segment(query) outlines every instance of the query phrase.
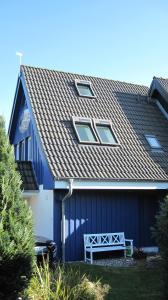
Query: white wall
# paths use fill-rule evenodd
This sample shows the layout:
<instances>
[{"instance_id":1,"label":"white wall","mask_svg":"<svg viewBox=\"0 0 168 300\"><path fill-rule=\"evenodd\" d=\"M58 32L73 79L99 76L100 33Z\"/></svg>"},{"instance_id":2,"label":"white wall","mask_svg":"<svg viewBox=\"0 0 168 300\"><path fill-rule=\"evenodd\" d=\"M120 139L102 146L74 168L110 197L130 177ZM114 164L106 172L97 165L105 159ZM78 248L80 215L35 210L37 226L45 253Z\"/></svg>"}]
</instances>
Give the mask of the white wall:
<instances>
[{"instance_id":1,"label":"white wall","mask_svg":"<svg viewBox=\"0 0 168 300\"><path fill-rule=\"evenodd\" d=\"M52 190L43 190L43 186L38 187L40 188L39 193L36 194L27 199L28 205L31 207L33 215L34 223L34 230L36 235L38 235L53 239L53 221L54 223L53 216L54 196L54 191Z\"/></svg>"}]
</instances>

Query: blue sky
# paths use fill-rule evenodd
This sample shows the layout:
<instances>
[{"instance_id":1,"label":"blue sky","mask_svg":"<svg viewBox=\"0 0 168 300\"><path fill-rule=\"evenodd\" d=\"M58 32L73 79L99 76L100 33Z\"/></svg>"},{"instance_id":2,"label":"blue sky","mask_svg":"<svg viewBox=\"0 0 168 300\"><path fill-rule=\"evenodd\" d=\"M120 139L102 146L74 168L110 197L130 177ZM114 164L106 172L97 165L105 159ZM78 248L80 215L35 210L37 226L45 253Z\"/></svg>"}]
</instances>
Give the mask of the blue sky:
<instances>
[{"instance_id":1,"label":"blue sky","mask_svg":"<svg viewBox=\"0 0 168 300\"><path fill-rule=\"evenodd\" d=\"M103 77L124 81L147 85L149 86L154 75L168 78L168 40L167 36L168 24L168 0L120 0L116 1L110 0L40 0L21 0L6 1L0 1L0 114L4 115L7 126L9 121L16 85L19 69L19 61L16 55L16 51L21 51L23 54L23 64L36 66Z\"/></svg>"}]
</instances>

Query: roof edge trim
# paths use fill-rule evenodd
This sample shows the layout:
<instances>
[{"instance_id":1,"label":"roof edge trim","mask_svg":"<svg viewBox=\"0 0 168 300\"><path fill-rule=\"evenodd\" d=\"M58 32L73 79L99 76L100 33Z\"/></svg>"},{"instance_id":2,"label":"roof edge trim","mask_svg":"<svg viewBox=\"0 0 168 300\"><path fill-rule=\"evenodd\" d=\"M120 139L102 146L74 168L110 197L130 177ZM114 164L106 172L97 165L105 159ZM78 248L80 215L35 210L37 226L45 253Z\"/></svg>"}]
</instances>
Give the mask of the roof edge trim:
<instances>
[{"instance_id":1,"label":"roof edge trim","mask_svg":"<svg viewBox=\"0 0 168 300\"><path fill-rule=\"evenodd\" d=\"M137 181L106 181L96 180L98 181L90 180L74 180L73 185L73 189L80 190L119 190L117 189L124 190L164 190L168 189L168 182L166 181ZM69 180L56 180L54 185L55 189L67 189L69 188L68 181Z\"/></svg>"},{"instance_id":2,"label":"roof edge trim","mask_svg":"<svg viewBox=\"0 0 168 300\"><path fill-rule=\"evenodd\" d=\"M167 120L168 120L168 114L159 101L157 99L156 104L160 110Z\"/></svg>"},{"instance_id":3,"label":"roof edge trim","mask_svg":"<svg viewBox=\"0 0 168 300\"><path fill-rule=\"evenodd\" d=\"M10 118L8 129L8 134L10 137L11 129L12 125L14 116L15 109L18 96L18 93L21 81L21 75L19 74L16 87L14 98L12 109L11 113Z\"/></svg>"}]
</instances>

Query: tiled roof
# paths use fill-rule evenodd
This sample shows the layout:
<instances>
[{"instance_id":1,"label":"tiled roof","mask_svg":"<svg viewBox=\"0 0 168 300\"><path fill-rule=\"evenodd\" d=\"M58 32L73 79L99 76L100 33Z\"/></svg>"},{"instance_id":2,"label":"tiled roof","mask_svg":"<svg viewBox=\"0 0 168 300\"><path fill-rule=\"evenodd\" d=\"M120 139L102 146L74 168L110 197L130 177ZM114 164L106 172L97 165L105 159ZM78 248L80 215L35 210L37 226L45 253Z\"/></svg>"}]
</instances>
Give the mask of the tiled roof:
<instances>
[{"instance_id":1,"label":"tiled roof","mask_svg":"<svg viewBox=\"0 0 168 300\"><path fill-rule=\"evenodd\" d=\"M168 101L168 79L158 78L159 77L154 77L149 90L149 95L152 96L154 91L157 90L162 97L167 101Z\"/></svg>"},{"instance_id":2,"label":"tiled roof","mask_svg":"<svg viewBox=\"0 0 168 300\"><path fill-rule=\"evenodd\" d=\"M28 190L38 190L38 186L37 181L33 167L32 162L30 161L16 161L17 165L17 170L19 171L22 181L22 187L25 191Z\"/></svg>"},{"instance_id":3,"label":"tiled roof","mask_svg":"<svg viewBox=\"0 0 168 300\"><path fill-rule=\"evenodd\" d=\"M156 79L157 81L162 87L167 94L168 97L168 79L161 78L155 77L154 76L155 81Z\"/></svg>"},{"instance_id":4,"label":"tiled roof","mask_svg":"<svg viewBox=\"0 0 168 300\"><path fill-rule=\"evenodd\" d=\"M80 178L122 180L168 180L168 132L167 128L168 122L153 102L149 102L147 97L149 89L147 87L133 84L94 77L55 71L31 67L21 66L21 72L25 80L35 119L44 150L50 167L53 173L56 178ZM73 116L86 117L111 120L113 128L120 143L119 147L92 145L83 145L79 144L72 126L71 117ZM94 99L79 97L75 88L74 83L75 79L91 81L96 98ZM163 153L152 152L145 138L144 134L151 134L156 136L163 148Z\"/></svg>"}]
</instances>

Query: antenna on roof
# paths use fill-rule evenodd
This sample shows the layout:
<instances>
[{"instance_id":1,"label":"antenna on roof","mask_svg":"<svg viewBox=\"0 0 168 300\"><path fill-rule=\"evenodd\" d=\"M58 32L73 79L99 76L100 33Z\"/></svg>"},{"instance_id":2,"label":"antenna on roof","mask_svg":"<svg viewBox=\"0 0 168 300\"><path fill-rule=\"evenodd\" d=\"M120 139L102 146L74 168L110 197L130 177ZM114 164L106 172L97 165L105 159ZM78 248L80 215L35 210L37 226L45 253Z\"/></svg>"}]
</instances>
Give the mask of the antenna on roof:
<instances>
[{"instance_id":1,"label":"antenna on roof","mask_svg":"<svg viewBox=\"0 0 168 300\"><path fill-rule=\"evenodd\" d=\"M19 58L19 64L21 65L22 58L23 54L20 52L16 52L16 56L20 57Z\"/></svg>"}]
</instances>

